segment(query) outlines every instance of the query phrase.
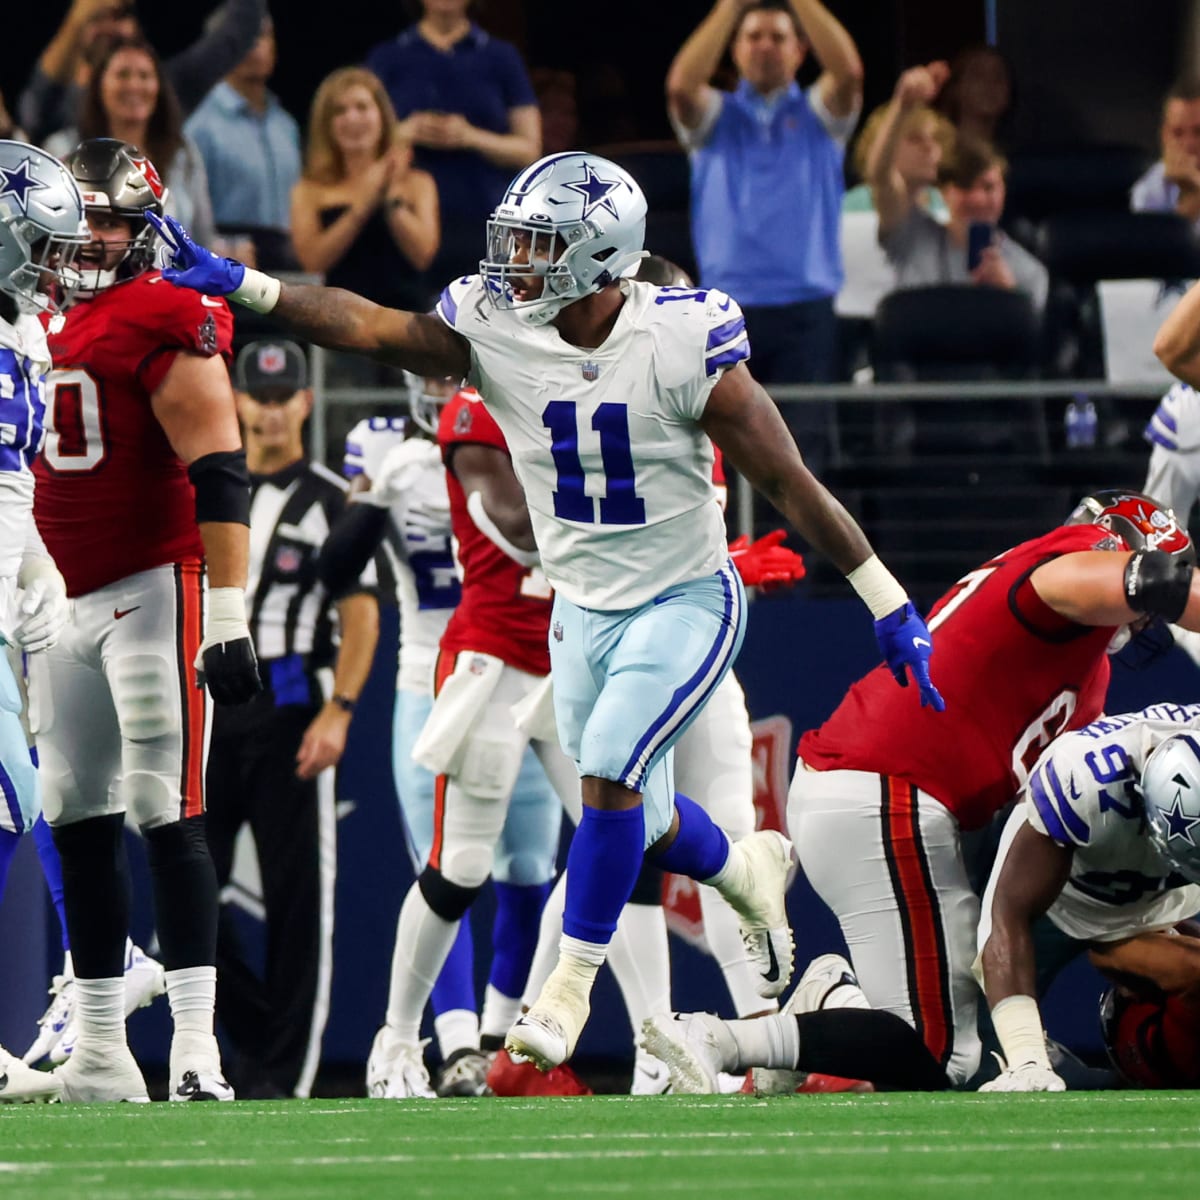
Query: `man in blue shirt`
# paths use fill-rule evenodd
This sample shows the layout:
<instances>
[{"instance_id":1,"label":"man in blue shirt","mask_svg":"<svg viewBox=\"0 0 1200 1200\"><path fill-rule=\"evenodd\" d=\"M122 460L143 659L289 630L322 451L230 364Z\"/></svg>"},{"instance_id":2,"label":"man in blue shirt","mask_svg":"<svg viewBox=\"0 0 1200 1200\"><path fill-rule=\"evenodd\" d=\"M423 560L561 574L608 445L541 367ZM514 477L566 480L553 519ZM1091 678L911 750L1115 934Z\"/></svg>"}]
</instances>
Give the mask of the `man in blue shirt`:
<instances>
[{"instance_id":1,"label":"man in blue shirt","mask_svg":"<svg viewBox=\"0 0 1200 1200\"><path fill-rule=\"evenodd\" d=\"M702 285L727 291L741 303L754 352L756 376L764 382L795 383L828 381L835 378L837 337L833 300L844 278L839 238L844 146L857 121L862 99L862 62L850 34L818 0L716 0L713 9L678 52L666 80L670 118L692 164L692 234ZM806 457L819 458L830 415L805 404L788 411L793 432L804 430ZM739 76L738 88L728 94L709 85L728 45ZM816 84L802 92L795 78L810 49L823 67Z\"/></svg>"},{"instance_id":2,"label":"man in blue shirt","mask_svg":"<svg viewBox=\"0 0 1200 1200\"><path fill-rule=\"evenodd\" d=\"M299 125L266 87L276 65L276 45L272 19L267 15L252 49L227 77L212 89L184 127L195 141L204 160L216 224L222 233L247 233L254 239L258 265L283 269L294 265L290 232L290 195L301 169Z\"/></svg>"}]
</instances>

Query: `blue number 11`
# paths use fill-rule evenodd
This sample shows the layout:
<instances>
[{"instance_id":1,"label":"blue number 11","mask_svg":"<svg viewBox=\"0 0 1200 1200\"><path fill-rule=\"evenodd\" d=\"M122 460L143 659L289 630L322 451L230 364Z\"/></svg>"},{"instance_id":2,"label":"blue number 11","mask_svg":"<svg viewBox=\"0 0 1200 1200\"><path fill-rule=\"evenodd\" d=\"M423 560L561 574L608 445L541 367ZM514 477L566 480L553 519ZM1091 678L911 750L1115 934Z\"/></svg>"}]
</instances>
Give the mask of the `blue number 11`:
<instances>
[{"instance_id":1,"label":"blue number 11","mask_svg":"<svg viewBox=\"0 0 1200 1200\"><path fill-rule=\"evenodd\" d=\"M644 500L637 495L626 404L602 403L597 408L590 425L600 436L600 447L607 493L599 502L599 523L613 525L641 525L646 521ZM551 401L543 411L543 423L551 431L551 450L558 476L554 499L555 515L561 519L588 524L596 522L594 500L585 493L585 477L578 446L577 403L569 401Z\"/></svg>"}]
</instances>

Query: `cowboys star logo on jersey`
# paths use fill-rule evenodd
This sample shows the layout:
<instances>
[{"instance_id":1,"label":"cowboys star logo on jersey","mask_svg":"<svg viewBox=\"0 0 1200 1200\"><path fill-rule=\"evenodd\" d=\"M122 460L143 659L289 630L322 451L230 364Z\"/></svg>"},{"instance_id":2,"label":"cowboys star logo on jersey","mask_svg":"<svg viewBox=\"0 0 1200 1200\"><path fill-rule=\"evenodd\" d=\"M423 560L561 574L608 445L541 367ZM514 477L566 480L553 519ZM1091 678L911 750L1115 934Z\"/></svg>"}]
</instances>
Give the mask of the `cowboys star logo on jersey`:
<instances>
[{"instance_id":1,"label":"cowboys star logo on jersey","mask_svg":"<svg viewBox=\"0 0 1200 1200\"><path fill-rule=\"evenodd\" d=\"M0 166L0 198L12 196L23 214L28 215L28 203L29 193L36 190L47 190L47 185L36 180L31 174L32 160L26 156L15 168L9 169Z\"/></svg>"}]
</instances>

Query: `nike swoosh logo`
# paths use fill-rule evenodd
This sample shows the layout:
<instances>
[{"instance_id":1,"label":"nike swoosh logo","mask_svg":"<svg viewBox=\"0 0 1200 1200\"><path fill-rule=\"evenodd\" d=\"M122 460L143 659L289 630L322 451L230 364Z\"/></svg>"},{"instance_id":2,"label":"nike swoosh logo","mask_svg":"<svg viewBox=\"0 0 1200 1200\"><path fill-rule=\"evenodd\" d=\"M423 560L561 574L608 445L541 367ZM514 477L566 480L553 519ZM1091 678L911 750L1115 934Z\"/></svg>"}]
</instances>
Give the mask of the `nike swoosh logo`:
<instances>
[{"instance_id":1,"label":"nike swoosh logo","mask_svg":"<svg viewBox=\"0 0 1200 1200\"><path fill-rule=\"evenodd\" d=\"M931 643L929 640L919 637L913 637L912 643L915 648L919 648L923 646L931 648Z\"/></svg>"},{"instance_id":2,"label":"nike swoosh logo","mask_svg":"<svg viewBox=\"0 0 1200 1200\"><path fill-rule=\"evenodd\" d=\"M114 619L119 620L142 607L138 605L125 610L114 609Z\"/></svg>"},{"instance_id":3,"label":"nike swoosh logo","mask_svg":"<svg viewBox=\"0 0 1200 1200\"><path fill-rule=\"evenodd\" d=\"M722 311L728 311L731 304L731 298L726 298L725 302L718 302L717 307Z\"/></svg>"},{"instance_id":4,"label":"nike swoosh logo","mask_svg":"<svg viewBox=\"0 0 1200 1200\"><path fill-rule=\"evenodd\" d=\"M201 305L212 308L221 308L224 302L218 298L210 297L206 295L200 295Z\"/></svg>"},{"instance_id":5,"label":"nike swoosh logo","mask_svg":"<svg viewBox=\"0 0 1200 1200\"><path fill-rule=\"evenodd\" d=\"M1070 797L1077 800L1081 798L1081 792L1076 784L1073 774L1069 778L1068 788Z\"/></svg>"},{"instance_id":6,"label":"nike swoosh logo","mask_svg":"<svg viewBox=\"0 0 1200 1200\"><path fill-rule=\"evenodd\" d=\"M770 965L769 970L763 973L763 978L768 982L775 982L779 979L780 973L779 965L772 941L768 935L767 944L770 961Z\"/></svg>"},{"instance_id":7,"label":"nike swoosh logo","mask_svg":"<svg viewBox=\"0 0 1200 1200\"><path fill-rule=\"evenodd\" d=\"M653 598L656 605L678 598L682 598L682 594L674 594L670 595Z\"/></svg>"}]
</instances>

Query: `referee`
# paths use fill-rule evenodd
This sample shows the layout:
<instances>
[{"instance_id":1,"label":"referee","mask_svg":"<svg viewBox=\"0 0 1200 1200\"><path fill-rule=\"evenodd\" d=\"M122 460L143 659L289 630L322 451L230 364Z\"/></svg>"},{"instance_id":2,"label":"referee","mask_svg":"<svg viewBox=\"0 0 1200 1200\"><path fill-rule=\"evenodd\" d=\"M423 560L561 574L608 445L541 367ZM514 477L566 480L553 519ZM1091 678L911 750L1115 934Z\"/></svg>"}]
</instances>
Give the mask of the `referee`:
<instances>
[{"instance_id":1,"label":"referee","mask_svg":"<svg viewBox=\"0 0 1200 1200\"><path fill-rule=\"evenodd\" d=\"M223 895L227 895L239 831L247 826L257 852L266 935L264 971L253 970L238 942L232 905L223 904L218 949L217 1017L234 1050L229 1072L242 1098L308 1097L315 1076L329 1006L336 851L333 768L342 756L354 707L370 669L379 629L376 597L362 585L333 602L315 574L317 555L345 500L347 486L337 475L305 458L303 428L312 406L304 352L293 342L271 340L246 345L235 362L234 382L251 480L250 559L246 601L265 690L245 706L215 710L207 773L208 837ZM244 877L239 846L237 879Z\"/></svg>"}]
</instances>

